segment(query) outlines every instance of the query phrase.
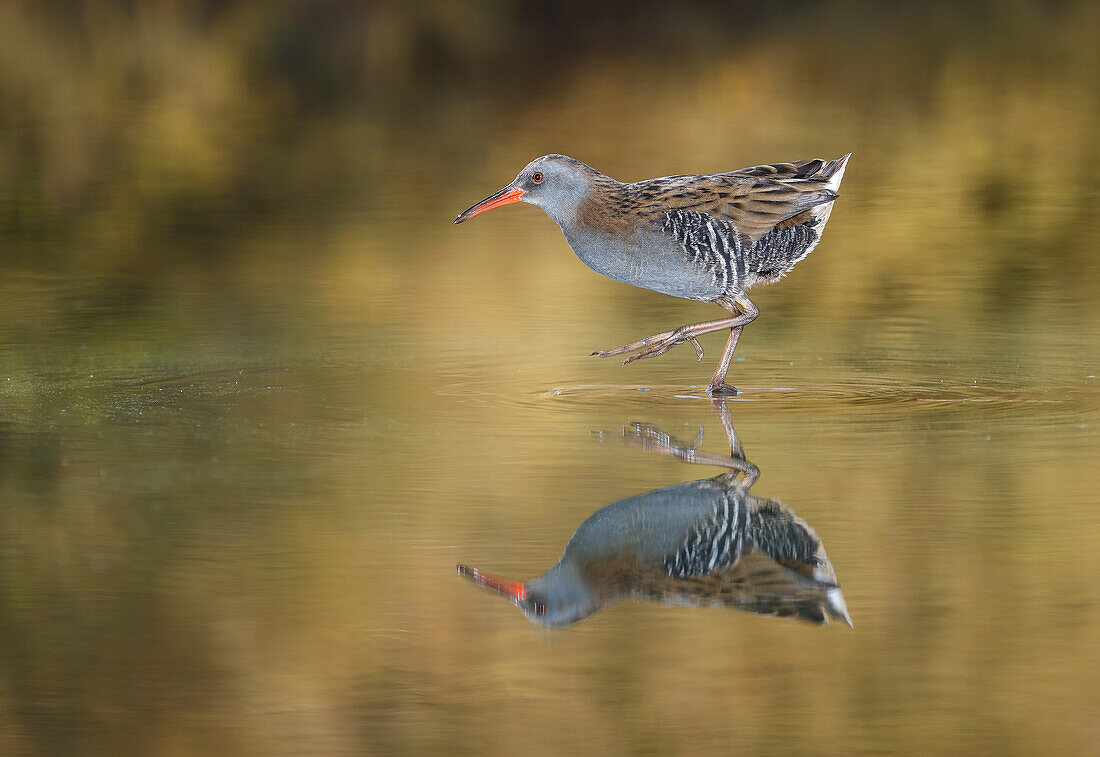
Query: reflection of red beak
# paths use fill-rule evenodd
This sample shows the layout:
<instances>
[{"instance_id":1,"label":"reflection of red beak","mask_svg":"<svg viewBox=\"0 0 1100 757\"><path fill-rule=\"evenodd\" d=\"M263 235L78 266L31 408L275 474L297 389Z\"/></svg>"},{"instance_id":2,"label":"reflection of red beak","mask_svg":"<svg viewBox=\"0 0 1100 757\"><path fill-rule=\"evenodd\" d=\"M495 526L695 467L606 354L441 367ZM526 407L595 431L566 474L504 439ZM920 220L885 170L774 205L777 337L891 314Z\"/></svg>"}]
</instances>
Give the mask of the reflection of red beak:
<instances>
[{"instance_id":1,"label":"reflection of red beak","mask_svg":"<svg viewBox=\"0 0 1100 757\"><path fill-rule=\"evenodd\" d=\"M505 595L516 601L520 601L526 598L526 589L523 582L504 579L486 573L473 568L457 565L459 574L471 578L479 585L495 591L500 594Z\"/></svg>"},{"instance_id":2,"label":"reflection of red beak","mask_svg":"<svg viewBox=\"0 0 1100 757\"><path fill-rule=\"evenodd\" d=\"M525 191L512 185L508 185L496 193L477 203L456 217L453 223L458 224L484 212L498 207L520 201Z\"/></svg>"}]
</instances>

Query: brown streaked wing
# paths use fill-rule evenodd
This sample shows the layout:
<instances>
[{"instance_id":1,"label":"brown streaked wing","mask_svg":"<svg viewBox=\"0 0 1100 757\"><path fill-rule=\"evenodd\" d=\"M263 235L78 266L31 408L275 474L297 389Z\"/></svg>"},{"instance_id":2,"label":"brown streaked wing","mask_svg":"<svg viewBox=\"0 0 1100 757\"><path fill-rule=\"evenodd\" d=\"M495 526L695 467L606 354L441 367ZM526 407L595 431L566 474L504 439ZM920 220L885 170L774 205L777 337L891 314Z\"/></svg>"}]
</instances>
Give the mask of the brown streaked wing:
<instances>
[{"instance_id":1,"label":"brown streaked wing","mask_svg":"<svg viewBox=\"0 0 1100 757\"><path fill-rule=\"evenodd\" d=\"M684 577L640 571L625 577L621 587L638 597L660 602L700 606L723 604L762 614L794 616L817 623L826 622L826 592L837 585L816 580L773 560L766 554L750 545L745 545L745 549L730 563L718 566L710 573Z\"/></svg>"},{"instance_id":2,"label":"brown streaked wing","mask_svg":"<svg viewBox=\"0 0 1100 757\"><path fill-rule=\"evenodd\" d=\"M820 173L826 162L818 159L804 161L757 166L727 173L707 176L676 176L640 182L631 186L637 196L643 198L639 212L646 217L661 216L669 210L692 210L732 223L748 242L754 242L784 222L817 206L833 201L839 195L825 185L829 179Z\"/></svg>"}]
</instances>

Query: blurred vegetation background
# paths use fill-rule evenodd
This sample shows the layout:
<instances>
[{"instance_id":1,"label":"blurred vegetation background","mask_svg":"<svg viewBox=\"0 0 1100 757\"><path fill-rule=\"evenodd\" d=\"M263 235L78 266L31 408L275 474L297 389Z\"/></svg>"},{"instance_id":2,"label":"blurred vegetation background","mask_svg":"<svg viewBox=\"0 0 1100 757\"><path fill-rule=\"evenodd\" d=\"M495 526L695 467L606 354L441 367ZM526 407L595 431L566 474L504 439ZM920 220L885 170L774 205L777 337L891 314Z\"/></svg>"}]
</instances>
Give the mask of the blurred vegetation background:
<instances>
[{"instance_id":1,"label":"blurred vegetation background","mask_svg":"<svg viewBox=\"0 0 1100 757\"><path fill-rule=\"evenodd\" d=\"M1070 185L1095 192L1084 180L1097 158L1098 8L1093 2L617 2L284 2L151 0L147 2L6 0L0 7L0 182L4 263L67 264L125 265L154 258L158 244L189 238L188 256L219 255L240 246L215 242L223 235L241 233L240 213L286 223L356 211L382 220L399 200L440 201L440 218L466 203L467 175L500 160L501 184L515 169L512 153L545 141L546 150L584 141L584 159L622 178L793 158L816 148L854 149L864 164L881 166L859 180L867 192L903 185L917 203L934 194L961 201L963 212L997 213L1023 207L1042 224L1034 204Z\"/></svg>"}]
</instances>

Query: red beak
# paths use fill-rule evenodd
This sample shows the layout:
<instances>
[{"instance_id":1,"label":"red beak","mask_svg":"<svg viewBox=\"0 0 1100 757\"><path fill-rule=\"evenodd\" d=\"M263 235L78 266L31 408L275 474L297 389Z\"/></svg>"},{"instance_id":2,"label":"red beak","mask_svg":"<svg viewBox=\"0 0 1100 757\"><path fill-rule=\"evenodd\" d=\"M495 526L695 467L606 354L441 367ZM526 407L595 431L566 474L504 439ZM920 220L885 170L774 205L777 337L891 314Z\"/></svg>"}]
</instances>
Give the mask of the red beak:
<instances>
[{"instance_id":1,"label":"red beak","mask_svg":"<svg viewBox=\"0 0 1100 757\"><path fill-rule=\"evenodd\" d=\"M484 212L498 207L520 201L525 191L512 185L508 185L496 193L477 203L456 217L453 223L458 224Z\"/></svg>"},{"instance_id":2,"label":"red beak","mask_svg":"<svg viewBox=\"0 0 1100 757\"><path fill-rule=\"evenodd\" d=\"M526 589L523 582L504 579L486 573L473 568L457 565L459 574L471 578L479 585L495 591L500 594L505 595L516 601L520 601L526 598Z\"/></svg>"}]
</instances>

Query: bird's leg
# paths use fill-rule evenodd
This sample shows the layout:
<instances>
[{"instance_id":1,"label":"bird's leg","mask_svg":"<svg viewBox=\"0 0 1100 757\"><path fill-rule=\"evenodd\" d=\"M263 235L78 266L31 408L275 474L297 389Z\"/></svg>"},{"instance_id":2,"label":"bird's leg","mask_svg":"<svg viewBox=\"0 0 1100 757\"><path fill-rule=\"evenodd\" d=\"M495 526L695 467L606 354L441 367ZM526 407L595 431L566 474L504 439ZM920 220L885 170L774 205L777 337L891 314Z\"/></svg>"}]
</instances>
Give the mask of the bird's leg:
<instances>
[{"instance_id":1,"label":"bird's leg","mask_svg":"<svg viewBox=\"0 0 1100 757\"><path fill-rule=\"evenodd\" d=\"M693 342L701 359L702 351L695 338L701 334L729 327L728 319L713 321L691 325L653 335L624 346L608 350L591 352L590 356L609 357L637 351L644 351L648 348L660 346L660 351L650 354L632 356L624 361L623 365L636 359L655 356L661 354L677 344L687 341ZM689 334L687 330L703 329L694 333Z\"/></svg>"},{"instance_id":2,"label":"bird's leg","mask_svg":"<svg viewBox=\"0 0 1100 757\"><path fill-rule=\"evenodd\" d=\"M713 396L733 396L739 393L736 388L725 383L726 374L744 325L733 326L725 349L707 391ZM728 308L732 314L740 313L742 318L747 318L746 323L751 322L758 314L758 308L743 294L731 301L724 298L717 303Z\"/></svg>"},{"instance_id":3,"label":"bird's leg","mask_svg":"<svg viewBox=\"0 0 1100 757\"><path fill-rule=\"evenodd\" d=\"M752 486L759 477L760 473L758 468L747 460L741 443L734 428L726 397L722 396L714 396L711 401L714 409L719 418L731 450L731 460L736 461L731 465L732 473L740 472L743 476L740 486L746 490Z\"/></svg>"},{"instance_id":4,"label":"bird's leg","mask_svg":"<svg viewBox=\"0 0 1100 757\"><path fill-rule=\"evenodd\" d=\"M744 326L733 327L722 357L708 387L708 393L714 396L737 396L741 391L733 386L725 383L725 375Z\"/></svg>"},{"instance_id":5,"label":"bird's leg","mask_svg":"<svg viewBox=\"0 0 1100 757\"><path fill-rule=\"evenodd\" d=\"M741 459L745 459L745 455L740 441L733 426L731 414L725 397L718 396L711 399L711 403L714 410L719 419L731 450L731 457Z\"/></svg>"},{"instance_id":6,"label":"bird's leg","mask_svg":"<svg viewBox=\"0 0 1100 757\"><path fill-rule=\"evenodd\" d=\"M747 480L755 481L759 474L759 470L741 455L739 445L736 453L728 457L703 451L698 449L701 438L701 431L695 442L688 444L678 440L658 428L635 422L628 427L623 427L622 438L628 445L639 446L644 450L675 457L685 462L706 465L713 465L731 469L731 474L743 473Z\"/></svg>"},{"instance_id":7,"label":"bird's leg","mask_svg":"<svg viewBox=\"0 0 1100 757\"><path fill-rule=\"evenodd\" d=\"M638 359L655 357L667 351L678 344L689 341L696 344L697 352L702 353L696 341L698 336L727 328L733 330L719 370L712 381L711 387L724 386L724 377L741 329L745 325L755 319L759 309L746 297L742 294L732 301L721 297L716 303L730 311L732 317L683 326L671 331L663 332L615 349L593 352L593 356L607 357L635 352L624 360L623 365Z\"/></svg>"}]
</instances>

